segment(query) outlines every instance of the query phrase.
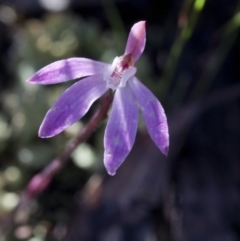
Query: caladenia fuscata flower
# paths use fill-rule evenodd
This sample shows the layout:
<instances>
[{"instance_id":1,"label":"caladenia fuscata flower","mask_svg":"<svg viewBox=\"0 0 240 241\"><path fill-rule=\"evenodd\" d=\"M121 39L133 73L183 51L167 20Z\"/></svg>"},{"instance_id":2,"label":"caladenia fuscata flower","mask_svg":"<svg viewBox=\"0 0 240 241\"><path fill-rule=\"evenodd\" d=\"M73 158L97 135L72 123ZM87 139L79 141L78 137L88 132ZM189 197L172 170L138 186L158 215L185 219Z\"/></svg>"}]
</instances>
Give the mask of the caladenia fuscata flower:
<instances>
[{"instance_id":1,"label":"caladenia fuscata flower","mask_svg":"<svg viewBox=\"0 0 240 241\"><path fill-rule=\"evenodd\" d=\"M137 69L134 65L141 55L145 47L146 38L145 21L140 21L133 26L130 32L124 54L115 58L112 64L109 64L85 58L71 58L55 62L41 69L30 78L27 81L33 84L54 84L85 77L74 84L64 92L47 113L39 129L39 136L43 138L48 138L58 134L85 115L93 103L97 99L110 89L114 92L114 97L112 107L105 131L104 140L104 163L108 173L114 175L131 150L136 136L138 121L138 106L142 114L148 131L152 139L163 154L167 155L169 146L169 139L167 119L163 108L158 100L149 89L142 84L135 76Z\"/></svg>"}]
</instances>

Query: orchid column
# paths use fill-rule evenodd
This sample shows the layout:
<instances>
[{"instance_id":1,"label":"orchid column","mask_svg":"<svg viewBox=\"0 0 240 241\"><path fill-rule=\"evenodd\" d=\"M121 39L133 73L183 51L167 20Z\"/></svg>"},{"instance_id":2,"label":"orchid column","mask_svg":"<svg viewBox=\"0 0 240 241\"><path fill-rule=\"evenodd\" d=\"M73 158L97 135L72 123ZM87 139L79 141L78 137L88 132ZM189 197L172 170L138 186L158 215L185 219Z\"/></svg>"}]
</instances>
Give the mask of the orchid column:
<instances>
[{"instance_id":1,"label":"orchid column","mask_svg":"<svg viewBox=\"0 0 240 241\"><path fill-rule=\"evenodd\" d=\"M30 78L27 81L34 84L53 84L84 77L85 78L75 83L63 93L53 106L47 113L39 129L39 136L43 138L48 138L58 134L85 115L95 100L100 97L109 90L114 92L114 97L111 111L105 132L104 139L104 163L108 173L114 175L131 150L136 136L138 121L138 106L143 116L148 131L152 139L163 154L167 155L169 146L169 139L167 119L163 109L160 103L150 90L141 83L135 76L137 69L134 65L141 55L145 47L146 38L145 25L145 20L135 24L132 28L129 35L124 55L115 58L111 65L106 63L96 61L84 58L72 58L55 62L43 68Z\"/></svg>"}]
</instances>

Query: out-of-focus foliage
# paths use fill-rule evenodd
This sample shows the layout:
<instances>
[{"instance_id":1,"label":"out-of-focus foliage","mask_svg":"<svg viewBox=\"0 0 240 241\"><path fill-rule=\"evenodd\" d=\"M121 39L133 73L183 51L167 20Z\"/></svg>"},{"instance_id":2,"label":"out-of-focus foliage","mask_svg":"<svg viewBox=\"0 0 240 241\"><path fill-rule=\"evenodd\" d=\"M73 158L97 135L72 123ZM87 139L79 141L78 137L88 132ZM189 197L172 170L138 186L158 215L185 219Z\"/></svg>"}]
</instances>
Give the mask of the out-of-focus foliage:
<instances>
[{"instance_id":1,"label":"out-of-focus foliage","mask_svg":"<svg viewBox=\"0 0 240 241\"><path fill-rule=\"evenodd\" d=\"M139 137L145 145L135 144L136 153L139 153L136 167L133 172L130 164L109 182L107 195L114 193L106 202L98 198L102 181L95 173L105 174L102 163L104 124L94 133L88 141L75 150L68 165L53 179L46 191L14 218L7 237L0 236L0 240L27 240L31 241L54 240L63 240L70 229L79 238L82 230L88 230L87 223L93 224L92 237L100 232L104 240L116 240L120 232L117 225L123 224L128 233L138 233L138 239L130 235L121 239L134 241L147 240L193 240L194 235L198 235L196 240L238 240L239 236L239 171L239 151L240 121L239 100L227 105L222 99L232 98L232 91L223 98L218 92L238 83L240 78L239 65L240 56L239 33L240 1L204 0L165 1L139 0L99 1L95 0L67 1L62 12L52 12L44 10L41 6L46 6L47 1L12 1L0 1L0 221L3 228L8 223L9 215L19 202L21 194L29 180L62 152L71 139L77 136L94 112L98 103L94 105L86 116L61 134L51 139L40 139L37 135L38 129L47 111L58 97L72 82L51 86L40 86L28 84L25 80L42 67L57 60L76 56L94 59L111 63L114 57L123 54L127 33L134 22L141 20L147 20L147 45L143 55L137 64L138 70L137 75L156 95L162 102L168 115L172 133L169 160L165 162L160 154L149 147L143 122L139 122ZM215 103L218 107L200 117L201 113L196 115L197 122L191 130L192 122L187 122L197 110L196 105L201 110L210 109ZM188 136L186 131L181 134L181 138L174 142L177 131L182 128L185 120L187 124L184 128L191 131ZM135 198L127 208L127 212L123 207L134 192ZM97 211L81 210L88 205L97 207ZM148 185L152 187L147 190L143 199L139 193ZM157 204L147 203L147 199L159 200ZM162 163L151 167L154 158ZM145 239L144 232L153 234ZM103 228L110 227L115 226L108 232ZM130 157L127 161L131 164L134 157ZM210 108L204 101L206 97L209 102ZM118 180L122 180L120 185L116 184ZM153 171L149 176L147 170ZM77 219L72 218L76 213ZM180 115L173 115L179 111Z\"/></svg>"}]
</instances>

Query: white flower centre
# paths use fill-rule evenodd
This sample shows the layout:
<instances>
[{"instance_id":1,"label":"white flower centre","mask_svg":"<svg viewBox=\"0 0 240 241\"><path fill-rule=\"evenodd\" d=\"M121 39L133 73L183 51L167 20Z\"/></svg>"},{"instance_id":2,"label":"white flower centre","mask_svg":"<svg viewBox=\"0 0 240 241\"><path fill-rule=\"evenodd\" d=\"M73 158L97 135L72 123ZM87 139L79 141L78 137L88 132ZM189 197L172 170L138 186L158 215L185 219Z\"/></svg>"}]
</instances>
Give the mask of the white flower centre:
<instances>
[{"instance_id":1,"label":"white flower centre","mask_svg":"<svg viewBox=\"0 0 240 241\"><path fill-rule=\"evenodd\" d=\"M135 75L137 69L134 67L134 63L132 58L130 54L124 56L118 57L115 58L111 66L106 71L104 75L104 79L107 83L107 87L113 89L111 90L115 90L118 88L125 87L127 82L131 77Z\"/></svg>"}]
</instances>

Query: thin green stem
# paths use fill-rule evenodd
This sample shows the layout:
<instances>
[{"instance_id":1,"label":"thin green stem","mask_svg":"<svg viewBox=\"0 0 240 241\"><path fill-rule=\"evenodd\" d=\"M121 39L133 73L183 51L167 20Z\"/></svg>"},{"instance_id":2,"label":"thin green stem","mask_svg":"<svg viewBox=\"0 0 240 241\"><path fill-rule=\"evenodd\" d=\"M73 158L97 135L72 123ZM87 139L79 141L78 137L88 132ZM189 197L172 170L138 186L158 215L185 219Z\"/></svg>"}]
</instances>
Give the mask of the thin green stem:
<instances>
[{"instance_id":1,"label":"thin green stem","mask_svg":"<svg viewBox=\"0 0 240 241\"><path fill-rule=\"evenodd\" d=\"M209 59L206 64L206 67L203 73L192 91L190 95L190 99L196 100L203 96L208 90L212 84L218 72L218 69L220 69L226 57L237 38L240 28L240 4L239 2L236 8L235 13L231 20L228 22L226 26L224 26L225 31L224 29L223 35L217 47Z\"/></svg>"},{"instance_id":2,"label":"thin green stem","mask_svg":"<svg viewBox=\"0 0 240 241\"><path fill-rule=\"evenodd\" d=\"M200 14L205 4L205 0L186 0L183 6L180 16L180 22L182 21L181 19L185 19L183 26L181 30L171 48L168 60L167 61L165 69L162 76L162 80L160 82L160 89L162 93L163 99L164 97L166 98L169 92L169 89L171 85L176 68L177 65L184 47L192 35L193 32ZM187 18L188 13L187 12L190 7L192 9L191 10L189 18Z\"/></svg>"}]
</instances>

